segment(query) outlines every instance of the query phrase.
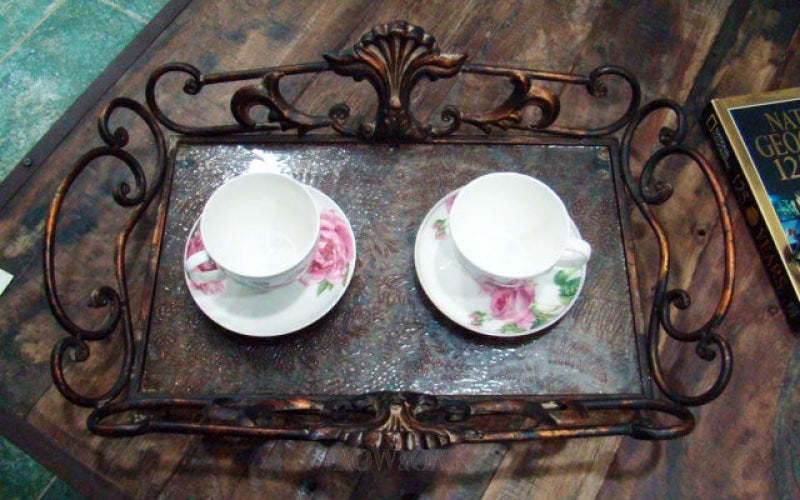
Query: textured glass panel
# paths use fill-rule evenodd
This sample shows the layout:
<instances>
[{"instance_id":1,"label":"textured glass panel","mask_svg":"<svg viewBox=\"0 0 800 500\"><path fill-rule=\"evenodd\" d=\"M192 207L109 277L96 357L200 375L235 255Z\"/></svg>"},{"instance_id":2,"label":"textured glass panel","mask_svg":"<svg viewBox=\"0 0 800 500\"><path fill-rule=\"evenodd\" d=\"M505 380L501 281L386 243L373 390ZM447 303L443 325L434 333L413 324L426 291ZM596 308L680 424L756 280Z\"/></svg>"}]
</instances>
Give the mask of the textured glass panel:
<instances>
[{"instance_id":1,"label":"textured glass panel","mask_svg":"<svg viewBox=\"0 0 800 500\"><path fill-rule=\"evenodd\" d=\"M180 144L176 148L175 167L145 366L144 389L174 394L211 393L353 394L385 390L407 390L439 394L613 394L642 392L627 271L609 148L603 145L458 144L384 146L347 143L285 144L248 145ZM340 205L352 223L358 248L355 276L346 294L329 315L302 331L274 339L255 339L227 332L205 317L193 302L184 283L181 262L186 237L211 192L225 180L246 171L252 163L272 165L323 191ZM483 173L508 170L527 173L545 181L560 194L581 232L594 249L583 290L573 308L552 327L536 335L512 339L489 338L466 331L440 314L425 294L415 275L413 249L419 225L430 208L446 194Z\"/></svg>"}]
</instances>

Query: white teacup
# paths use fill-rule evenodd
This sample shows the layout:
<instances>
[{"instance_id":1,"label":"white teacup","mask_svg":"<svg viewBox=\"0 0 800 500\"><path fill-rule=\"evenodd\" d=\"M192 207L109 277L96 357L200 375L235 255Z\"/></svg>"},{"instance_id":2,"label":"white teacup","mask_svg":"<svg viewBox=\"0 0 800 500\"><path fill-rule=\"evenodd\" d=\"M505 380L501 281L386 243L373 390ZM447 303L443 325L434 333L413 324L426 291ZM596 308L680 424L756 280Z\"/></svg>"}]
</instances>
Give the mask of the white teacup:
<instances>
[{"instance_id":1,"label":"white teacup","mask_svg":"<svg viewBox=\"0 0 800 500\"><path fill-rule=\"evenodd\" d=\"M501 172L485 175L475 179L459 190L450 212L450 229L457 256L472 275L479 280L486 280L497 285L507 285L534 278L547 272L555 266L576 266L585 264L591 256L590 244L576 236L571 229L571 219L561 199L550 187L535 178L519 173Z\"/></svg>"},{"instance_id":2,"label":"white teacup","mask_svg":"<svg viewBox=\"0 0 800 500\"><path fill-rule=\"evenodd\" d=\"M184 265L190 279L197 284L223 280L226 276L244 285L259 289L265 289L289 283L298 277L310 264L317 245L320 228L319 211L310 193L303 184L284 174L260 172L245 174L229 180L215 191L206 203L199 223L204 249L186 258ZM206 263L213 263L217 269L202 271L197 267Z\"/></svg>"}]
</instances>

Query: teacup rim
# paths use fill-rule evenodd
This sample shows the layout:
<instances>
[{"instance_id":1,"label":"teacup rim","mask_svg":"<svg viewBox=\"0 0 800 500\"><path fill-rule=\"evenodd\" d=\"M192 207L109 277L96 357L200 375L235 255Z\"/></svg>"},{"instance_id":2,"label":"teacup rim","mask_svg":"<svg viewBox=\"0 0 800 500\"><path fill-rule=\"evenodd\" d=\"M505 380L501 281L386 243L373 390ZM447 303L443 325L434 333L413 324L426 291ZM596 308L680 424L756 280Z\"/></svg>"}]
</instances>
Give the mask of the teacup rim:
<instances>
[{"instance_id":1,"label":"teacup rim","mask_svg":"<svg viewBox=\"0 0 800 500\"><path fill-rule=\"evenodd\" d=\"M455 190L456 196L450 209L450 234L457 255L467 267L472 267L476 273L487 275L487 277L499 283L506 282L512 282L517 280L528 281L542 274L546 273L557 264L558 258L544 264L528 270L524 273L514 274L507 274L483 265L478 264L463 251L463 245L459 245L459 225L457 204L464 190L477 181L491 177L514 177L518 179L522 179L526 182L533 182L546 191L556 203L565 222L565 230L562 231L564 243L571 237L570 223L571 217L562 198L545 182L534 176L518 172L493 172L476 177Z\"/></svg>"},{"instance_id":2,"label":"teacup rim","mask_svg":"<svg viewBox=\"0 0 800 500\"><path fill-rule=\"evenodd\" d=\"M310 240L302 252L297 253L303 256L292 264L270 274L250 273L244 270L219 262L208 248L208 244L206 240L206 250L218 266L226 273L237 276L245 280L268 280L285 275L292 275L296 267L302 267L312 257L317 245L321 228L319 214L320 210L307 185L288 174L279 172L249 171L226 180L220 185L215 188L204 204L198 223L201 231L206 239L206 232L203 222L205 218L206 210L211 201L223 187L235 182L246 182L242 179L252 179L252 177L264 177L279 178L283 180L287 180L292 184L302 189L305 196L314 208L315 217L313 221L314 227L313 232L314 238Z\"/></svg>"}]
</instances>

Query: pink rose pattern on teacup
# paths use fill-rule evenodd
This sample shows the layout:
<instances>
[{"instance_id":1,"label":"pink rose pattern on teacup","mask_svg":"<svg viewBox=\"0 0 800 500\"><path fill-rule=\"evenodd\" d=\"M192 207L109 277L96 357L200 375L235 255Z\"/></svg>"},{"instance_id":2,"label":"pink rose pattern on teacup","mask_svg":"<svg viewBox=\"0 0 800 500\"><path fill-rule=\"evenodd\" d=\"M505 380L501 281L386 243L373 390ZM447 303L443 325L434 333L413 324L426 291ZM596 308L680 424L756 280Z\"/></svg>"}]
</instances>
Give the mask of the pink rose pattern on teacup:
<instances>
[{"instance_id":1,"label":"pink rose pattern on teacup","mask_svg":"<svg viewBox=\"0 0 800 500\"><path fill-rule=\"evenodd\" d=\"M334 210L329 210L322 213L320 219L320 232L318 245L311 263L305 273L300 278L300 282L307 287L314 282L318 283L317 295L334 288L334 283L344 282L349 271L350 263L354 255L354 243L347 224L343 219L337 216Z\"/></svg>"},{"instance_id":2,"label":"pink rose pattern on teacup","mask_svg":"<svg viewBox=\"0 0 800 500\"><path fill-rule=\"evenodd\" d=\"M189 285L207 295L213 295L221 293L226 289L223 280L206 283L199 283L189 280ZM204 249L204 244L202 238L201 232L199 225L187 244L186 253L184 258L187 259L196 253ZM204 271L216 270L217 266L212 262L207 262L199 265L193 270Z\"/></svg>"},{"instance_id":3,"label":"pink rose pattern on teacup","mask_svg":"<svg viewBox=\"0 0 800 500\"><path fill-rule=\"evenodd\" d=\"M448 225L448 219L445 217L434 220L433 226L435 233L435 237L438 241L444 239L447 233ZM453 204L458 193L456 193L446 199L444 203L444 207L448 216Z\"/></svg>"},{"instance_id":4,"label":"pink rose pattern on teacup","mask_svg":"<svg viewBox=\"0 0 800 500\"><path fill-rule=\"evenodd\" d=\"M349 271L350 262L354 255L354 242L347 223L331 209L322 213L320 217L320 231L319 240L311 263L298 281L305 286L318 282L317 295L334 288L334 284L338 282L344 282ZM207 283L197 283L190 280L190 286L207 295L221 294L225 289L224 281L218 281ZM204 249L200 228L198 227L188 242L185 259ZM195 270L204 271L214 270L218 268L213 262L200 264Z\"/></svg>"}]
</instances>

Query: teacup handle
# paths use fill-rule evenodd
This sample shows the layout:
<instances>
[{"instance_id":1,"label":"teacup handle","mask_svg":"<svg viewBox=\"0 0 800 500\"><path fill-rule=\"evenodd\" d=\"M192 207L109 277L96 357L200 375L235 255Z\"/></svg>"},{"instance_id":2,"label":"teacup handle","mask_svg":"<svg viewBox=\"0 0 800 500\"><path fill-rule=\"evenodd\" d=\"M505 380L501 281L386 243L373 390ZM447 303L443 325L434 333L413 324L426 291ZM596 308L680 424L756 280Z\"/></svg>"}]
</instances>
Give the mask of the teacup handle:
<instances>
[{"instance_id":1,"label":"teacup handle","mask_svg":"<svg viewBox=\"0 0 800 500\"><path fill-rule=\"evenodd\" d=\"M583 266L589 259L591 255L591 246L583 239L572 237L567 240L563 253L555 265L561 267L572 267Z\"/></svg>"},{"instance_id":2,"label":"teacup handle","mask_svg":"<svg viewBox=\"0 0 800 500\"><path fill-rule=\"evenodd\" d=\"M214 263L207 251L203 249L193 254L184 260L184 268L189 278L193 283L200 284L204 284L213 282L222 281L225 277L224 272L220 269L216 269L204 271L196 270L197 267L206 263Z\"/></svg>"}]
</instances>

